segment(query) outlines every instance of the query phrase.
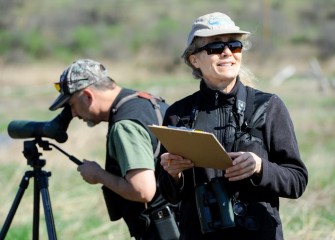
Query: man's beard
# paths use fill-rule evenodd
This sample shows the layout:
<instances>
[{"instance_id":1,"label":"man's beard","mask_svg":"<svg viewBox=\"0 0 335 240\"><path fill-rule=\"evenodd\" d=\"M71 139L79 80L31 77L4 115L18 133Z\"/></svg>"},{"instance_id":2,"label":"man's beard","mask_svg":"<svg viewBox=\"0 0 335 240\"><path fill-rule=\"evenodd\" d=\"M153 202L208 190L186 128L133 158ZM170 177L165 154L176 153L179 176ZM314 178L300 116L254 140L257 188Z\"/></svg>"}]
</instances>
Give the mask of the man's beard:
<instances>
[{"instance_id":1,"label":"man's beard","mask_svg":"<svg viewBox=\"0 0 335 240\"><path fill-rule=\"evenodd\" d=\"M88 127L93 127L97 125L98 124L92 121L88 121L86 122Z\"/></svg>"}]
</instances>

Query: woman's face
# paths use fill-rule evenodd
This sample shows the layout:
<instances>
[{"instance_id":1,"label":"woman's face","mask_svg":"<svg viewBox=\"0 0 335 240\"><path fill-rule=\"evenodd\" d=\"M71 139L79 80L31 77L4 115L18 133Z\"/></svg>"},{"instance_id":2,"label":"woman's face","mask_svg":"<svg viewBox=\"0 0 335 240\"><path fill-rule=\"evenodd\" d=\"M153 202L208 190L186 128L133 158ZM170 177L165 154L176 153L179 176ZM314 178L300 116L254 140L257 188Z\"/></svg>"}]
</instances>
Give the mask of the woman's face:
<instances>
[{"instance_id":1,"label":"woman's face","mask_svg":"<svg viewBox=\"0 0 335 240\"><path fill-rule=\"evenodd\" d=\"M201 51L190 56L190 61L195 67L200 69L202 73L203 78L205 82L210 88L222 90L226 92L230 92L234 85L241 66L242 55L241 51L231 51L226 45L222 53L208 54L206 50ZM209 43L218 42L229 42L233 40L241 40L241 35L231 34L221 35L199 38L200 42L199 47L202 47Z\"/></svg>"}]
</instances>

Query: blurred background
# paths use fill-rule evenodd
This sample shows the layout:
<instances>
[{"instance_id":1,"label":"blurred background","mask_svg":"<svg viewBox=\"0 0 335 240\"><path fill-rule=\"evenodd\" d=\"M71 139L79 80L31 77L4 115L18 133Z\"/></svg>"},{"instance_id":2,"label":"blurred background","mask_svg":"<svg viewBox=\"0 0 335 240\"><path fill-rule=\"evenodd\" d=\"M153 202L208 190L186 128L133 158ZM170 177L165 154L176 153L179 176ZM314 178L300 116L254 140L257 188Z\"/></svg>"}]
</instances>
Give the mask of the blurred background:
<instances>
[{"instance_id":1,"label":"blurred background","mask_svg":"<svg viewBox=\"0 0 335 240\"><path fill-rule=\"evenodd\" d=\"M84 0L60 1L25 0L0 0L0 185L0 227L5 220L24 173L31 168L22 154L24 139L11 139L7 133L7 126L13 120L49 121L59 113L47 110L58 94L51 83L58 81L61 73L70 63L79 58L90 58L102 62L107 68L111 76L122 86L151 92L165 98L169 104L197 90L199 82L192 78L190 69L185 65L180 57L186 45L187 36L194 19L210 12L219 11L228 14L240 28L251 32L251 49L243 54L243 62L257 78L256 87L260 89L278 94L286 103L295 126L302 157L307 165L310 176L308 188L302 198L295 200L281 199L281 213L283 220L285 239L335 239L335 163L334 159L335 137L335 0L298 0L294 1L272 0L209 1L193 0L153 0L131 1L104 0L94 1ZM49 188L57 232L59 239L130 239L123 221L113 222L109 221L99 185L86 185L76 170L76 165L55 148L48 150L40 149L42 159L46 159L45 170L52 172ZM57 146L80 159L91 159L104 164L106 123L91 129L77 119L72 121L68 130L69 140ZM32 180L20 204L6 239L31 239L33 197ZM41 239L47 239L43 213L41 209Z\"/></svg>"}]
</instances>

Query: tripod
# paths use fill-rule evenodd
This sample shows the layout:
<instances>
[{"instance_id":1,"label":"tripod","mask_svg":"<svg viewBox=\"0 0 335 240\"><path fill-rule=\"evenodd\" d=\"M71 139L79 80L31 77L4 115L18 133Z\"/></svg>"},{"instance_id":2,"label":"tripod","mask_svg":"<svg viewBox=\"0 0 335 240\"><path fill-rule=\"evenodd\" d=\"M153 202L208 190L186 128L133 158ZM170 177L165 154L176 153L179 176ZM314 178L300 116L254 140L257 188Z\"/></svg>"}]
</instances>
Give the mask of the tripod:
<instances>
[{"instance_id":1,"label":"tripod","mask_svg":"<svg viewBox=\"0 0 335 240\"><path fill-rule=\"evenodd\" d=\"M39 240L39 227L40 205L40 194L42 197L42 199L47 230L49 240L55 240L57 239L51 203L48 188L48 179L51 175L51 172L47 172L41 169L45 166L46 161L39 158L42 154L38 152L36 145L37 144L45 150L51 150L50 145L55 147L70 158L73 161L77 164L82 164L79 160L74 157L69 155L65 152L56 146L46 141L42 141L41 138L36 138L35 140L29 141L24 141L24 148L23 153L28 163L34 170L26 171L20 183L19 188L9 212L6 219L2 229L0 233L0 240L5 239L7 233L24 193L27 188L29 184L29 181L32 177L34 180L34 192L33 197L34 201L33 206L33 215L32 238L34 240Z\"/></svg>"}]
</instances>

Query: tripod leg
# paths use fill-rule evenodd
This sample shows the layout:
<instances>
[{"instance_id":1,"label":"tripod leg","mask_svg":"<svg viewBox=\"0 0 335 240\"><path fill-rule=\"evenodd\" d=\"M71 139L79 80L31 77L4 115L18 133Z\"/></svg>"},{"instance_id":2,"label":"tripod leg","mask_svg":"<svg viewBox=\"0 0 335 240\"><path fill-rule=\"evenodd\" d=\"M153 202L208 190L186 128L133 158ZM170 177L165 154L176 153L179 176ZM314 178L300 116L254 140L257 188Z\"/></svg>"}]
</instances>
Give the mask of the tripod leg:
<instances>
[{"instance_id":1,"label":"tripod leg","mask_svg":"<svg viewBox=\"0 0 335 240\"><path fill-rule=\"evenodd\" d=\"M33 212L33 216L32 235L32 239L34 240L38 240L39 238L39 227L40 209L40 198L39 185L37 179L37 177L35 177L34 180L34 197Z\"/></svg>"},{"instance_id":2,"label":"tripod leg","mask_svg":"<svg viewBox=\"0 0 335 240\"><path fill-rule=\"evenodd\" d=\"M6 239L5 238L8 231L17 209L23 196L23 195L29 184L29 180L32 176L33 175L31 171L27 171L23 177L19 186L18 192L17 193L10 210L8 214L4 224L0 233L0 240Z\"/></svg>"},{"instance_id":3,"label":"tripod leg","mask_svg":"<svg viewBox=\"0 0 335 240\"><path fill-rule=\"evenodd\" d=\"M47 228L49 239L50 240L57 240L55 226L53 216L51 203L48 188L48 178L51 174L44 171L43 170L38 178L39 186L42 197L43 204L45 217Z\"/></svg>"}]
</instances>

